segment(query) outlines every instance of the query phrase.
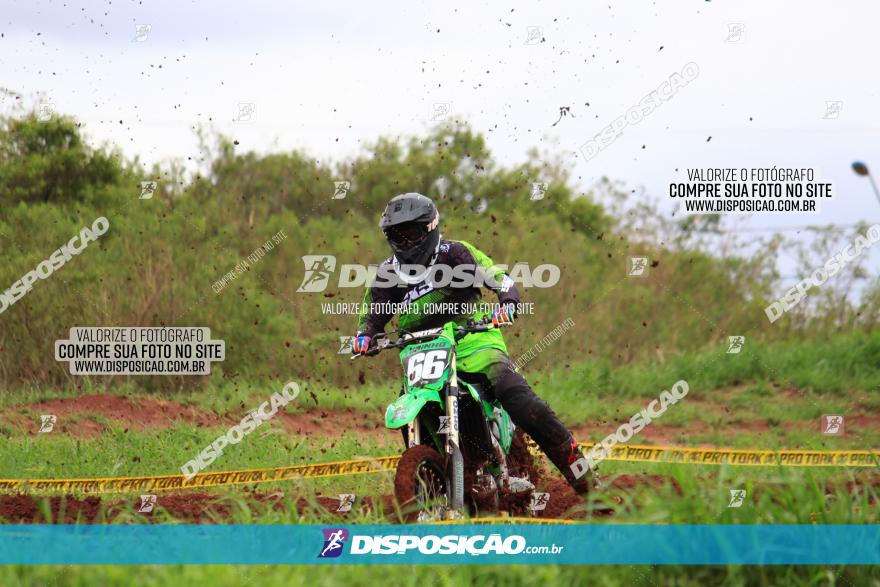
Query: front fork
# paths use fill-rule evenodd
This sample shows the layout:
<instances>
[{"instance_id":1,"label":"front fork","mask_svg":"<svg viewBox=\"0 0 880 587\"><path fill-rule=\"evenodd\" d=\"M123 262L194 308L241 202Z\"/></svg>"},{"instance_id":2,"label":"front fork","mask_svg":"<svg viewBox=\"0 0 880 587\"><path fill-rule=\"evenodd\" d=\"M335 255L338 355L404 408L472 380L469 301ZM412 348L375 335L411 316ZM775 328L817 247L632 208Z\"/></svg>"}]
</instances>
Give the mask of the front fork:
<instances>
[{"instance_id":1,"label":"front fork","mask_svg":"<svg viewBox=\"0 0 880 587\"><path fill-rule=\"evenodd\" d=\"M407 426L406 444L406 448L411 448L421 444L421 428L419 424L419 417L412 419Z\"/></svg>"},{"instance_id":2,"label":"front fork","mask_svg":"<svg viewBox=\"0 0 880 587\"><path fill-rule=\"evenodd\" d=\"M446 442L448 487L450 487L451 499L450 507L453 512L462 512L464 507L464 470L463 457L460 447L460 428L458 402L459 398L459 390L456 365L456 356L453 352L451 360L451 374L447 388L446 402L447 432Z\"/></svg>"}]
</instances>

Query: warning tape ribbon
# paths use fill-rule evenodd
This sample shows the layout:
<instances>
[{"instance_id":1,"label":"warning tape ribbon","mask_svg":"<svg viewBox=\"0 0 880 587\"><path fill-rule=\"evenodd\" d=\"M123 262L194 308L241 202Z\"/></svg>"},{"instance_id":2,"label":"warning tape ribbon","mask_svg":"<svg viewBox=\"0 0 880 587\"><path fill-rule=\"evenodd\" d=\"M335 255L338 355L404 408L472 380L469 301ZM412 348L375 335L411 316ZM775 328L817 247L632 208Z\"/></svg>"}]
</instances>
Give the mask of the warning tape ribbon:
<instances>
[{"instance_id":1,"label":"warning tape ribbon","mask_svg":"<svg viewBox=\"0 0 880 587\"><path fill-rule=\"evenodd\" d=\"M73 491L96 494L146 491L160 491L266 483L290 480L374 473L392 471L396 468L399 456L385 456L376 458L279 467L198 474L188 481L181 475L168 475L133 477L61 479L0 479L0 493L55 493ZM794 466L813 467L836 466L871 467L880 466L880 450L829 451L722 449L681 448L638 445L616 445L604 460L635 462L658 462L688 464L717 464L764 466ZM582 443L586 449L594 445Z\"/></svg>"},{"instance_id":2,"label":"warning tape ribbon","mask_svg":"<svg viewBox=\"0 0 880 587\"><path fill-rule=\"evenodd\" d=\"M85 493L108 493L146 491L161 491L276 482L289 480L373 473L395 470L399 456L389 456L370 459L331 462L315 464L198 474L187 481L183 475L168 475L110 478L19 480L0 480L0 492L29 493L54 493L68 491L77 491Z\"/></svg>"},{"instance_id":3,"label":"warning tape ribbon","mask_svg":"<svg viewBox=\"0 0 880 587\"><path fill-rule=\"evenodd\" d=\"M642 445L615 445L603 460L635 462L657 462L691 464L723 464L743 466L793 466L812 467L835 466L872 467L880 465L880 450L870 450L810 451L806 450L768 450L662 447ZM595 445L581 442L581 446L588 449Z\"/></svg>"}]
</instances>

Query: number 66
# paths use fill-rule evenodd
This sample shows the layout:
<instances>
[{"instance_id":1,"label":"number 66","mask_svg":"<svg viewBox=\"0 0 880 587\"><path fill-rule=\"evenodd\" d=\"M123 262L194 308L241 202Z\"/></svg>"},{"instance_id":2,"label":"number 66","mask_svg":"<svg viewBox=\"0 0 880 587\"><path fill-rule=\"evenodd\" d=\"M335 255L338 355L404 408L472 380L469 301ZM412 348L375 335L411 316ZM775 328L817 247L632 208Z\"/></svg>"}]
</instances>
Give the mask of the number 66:
<instances>
[{"instance_id":1,"label":"number 66","mask_svg":"<svg viewBox=\"0 0 880 587\"><path fill-rule=\"evenodd\" d=\"M420 380L425 380L429 381L438 379L443 373L445 366L445 361L447 354L447 350L435 350L415 355L411 358L408 365L407 378L410 386Z\"/></svg>"}]
</instances>

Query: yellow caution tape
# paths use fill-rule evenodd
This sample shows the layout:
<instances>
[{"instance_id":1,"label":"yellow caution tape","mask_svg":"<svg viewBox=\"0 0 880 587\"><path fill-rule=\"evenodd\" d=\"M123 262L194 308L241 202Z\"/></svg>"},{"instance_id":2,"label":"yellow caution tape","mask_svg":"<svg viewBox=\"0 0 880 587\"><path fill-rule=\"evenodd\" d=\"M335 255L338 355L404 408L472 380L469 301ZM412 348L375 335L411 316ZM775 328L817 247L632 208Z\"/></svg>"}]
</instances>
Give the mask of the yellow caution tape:
<instances>
[{"instance_id":1,"label":"yellow caution tape","mask_svg":"<svg viewBox=\"0 0 880 587\"><path fill-rule=\"evenodd\" d=\"M266 483L290 480L386 472L395 470L399 456L386 456L375 458L302 465L198 474L188 481L181 475L169 475L109 478L47 479L0 479L0 493L47 493L78 492L91 494L174 490ZM829 451L722 449L681 448L638 445L616 445L604 460L635 462L659 462L702 465L713 464L764 466L794 466L813 467L836 466L871 467L880 466L880 450ZM581 444L588 449L594 445Z\"/></svg>"},{"instance_id":2,"label":"yellow caution tape","mask_svg":"<svg viewBox=\"0 0 880 587\"><path fill-rule=\"evenodd\" d=\"M0 480L0 492L13 493L54 493L74 491L85 493L112 493L175 490L275 482L288 480L374 473L385 471L394 471L400 457L392 456L372 459L341 461L316 464L198 474L188 481L181 475L170 475L112 478L21 480Z\"/></svg>"},{"instance_id":3,"label":"yellow caution tape","mask_svg":"<svg viewBox=\"0 0 880 587\"><path fill-rule=\"evenodd\" d=\"M708 464L721 464L755 466L795 466L812 467L835 466L873 467L880 465L880 450L870 450L810 451L806 450L770 450L662 447L642 445L615 445L603 460L635 462L659 462L703 465ZM581 443L582 447L589 449L595 446L588 443Z\"/></svg>"}]
</instances>

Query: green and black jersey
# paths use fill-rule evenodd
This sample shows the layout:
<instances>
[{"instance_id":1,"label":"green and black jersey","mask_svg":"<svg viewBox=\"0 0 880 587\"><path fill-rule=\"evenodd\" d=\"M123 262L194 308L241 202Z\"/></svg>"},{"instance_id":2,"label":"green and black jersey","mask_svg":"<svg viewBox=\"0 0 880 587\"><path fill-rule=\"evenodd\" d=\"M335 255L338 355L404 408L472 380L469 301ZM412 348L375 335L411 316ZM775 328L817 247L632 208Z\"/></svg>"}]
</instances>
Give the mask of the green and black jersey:
<instances>
[{"instance_id":1,"label":"green and black jersey","mask_svg":"<svg viewBox=\"0 0 880 587\"><path fill-rule=\"evenodd\" d=\"M406 283L393 271L396 261L392 256L379 266L375 279L365 293L358 325L358 335L374 336L384 330L387 323L397 314L399 328L411 331L440 327L449 320L463 324L470 318L481 320L488 316L487 304L483 302L480 284L496 292L500 304L519 303L519 293L512 279L485 254L469 243L461 241L440 240L436 257L425 277L414 283ZM492 348L507 352L500 329L487 332L469 334L459 341L457 354L462 357L484 348ZM467 279L450 278L450 272L458 277L467 275Z\"/></svg>"}]
</instances>

